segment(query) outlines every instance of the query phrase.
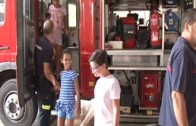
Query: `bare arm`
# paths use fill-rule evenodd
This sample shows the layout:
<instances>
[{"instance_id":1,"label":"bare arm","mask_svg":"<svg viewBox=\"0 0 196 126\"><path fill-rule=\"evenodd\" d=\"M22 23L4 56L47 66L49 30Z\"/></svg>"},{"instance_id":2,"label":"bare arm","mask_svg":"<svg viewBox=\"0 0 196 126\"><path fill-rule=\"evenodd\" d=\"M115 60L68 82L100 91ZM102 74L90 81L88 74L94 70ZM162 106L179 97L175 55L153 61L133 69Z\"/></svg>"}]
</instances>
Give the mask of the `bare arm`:
<instances>
[{"instance_id":1,"label":"bare arm","mask_svg":"<svg viewBox=\"0 0 196 126\"><path fill-rule=\"evenodd\" d=\"M175 91L172 91L171 97L172 97L174 112L178 125L179 126L189 126L187 116L186 106L184 97L183 93Z\"/></svg>"},{"instance_id":2,"label":"bare arm","mask_svg":"<svg viewBox=\"0 0 196 126\"><path fill-rule=\"evenodd\" d=\"M113 116L114 124L113 122L114 126L119 126L120 116L120 100L118 99L113 99L112 101L113 111L114 115Z\"/></svg>"},{"instance_id":3,"label":"bare arm","mask_svg":"<svg viewBox=\"0 0 196 126\"><path fill-rule=\"evenodd\" d=\"M91 105L89 110L86 116L80 125L81 126L85 126L89 123L92 118L93 118L94 114L93 106Z\"/></svg>"},{"instance_id":4,"label":"bare arm","mask_svg":"<svg viewBox=\"0 0 196 126\"><path fill-rule=\"evenodd\" d=\"M51 68L49 63L45 63L43 64L44 66L43 65L44 70L44 74L47 79L52 83L55 89L55 91L59 90L59 84L56 80L53 74L52 73L50 68Z\"/></svg>"},{"instance_id":5,"label":"bare arm","mask_svg":"<svg viewBox=\"0 0 196 126\"><path fill-rule=\"evenodd\" d=\"M76 95L76 117L78 117L80 112L80 93L79 89L78 80L74 80L75 91Z\"/></svg>"},{"instance_id":6,"label":"bare arm","mask_svg":"<svg viewBox=\"0 0 196 126\"><path fill-rule=\"evenodd\" d=\"M68 30L68 25L67 27L68 21L68 16L66 15L65 14L63 20L64 18L64 29L67 30Z\"/></svg>"},{"instance_id":7,"label":"bare arm","mask_svg":"<svg viewBox=\"0 0 196 126\"><path fill-rule=\"evenodd\" d=\"M66 14L63 19L64 19L64 29L63 30L65 31L63 31L67 36L68 38L69 34L68 27L69 29L68 24L68 16Z\"/></svg>"}]
</instances>

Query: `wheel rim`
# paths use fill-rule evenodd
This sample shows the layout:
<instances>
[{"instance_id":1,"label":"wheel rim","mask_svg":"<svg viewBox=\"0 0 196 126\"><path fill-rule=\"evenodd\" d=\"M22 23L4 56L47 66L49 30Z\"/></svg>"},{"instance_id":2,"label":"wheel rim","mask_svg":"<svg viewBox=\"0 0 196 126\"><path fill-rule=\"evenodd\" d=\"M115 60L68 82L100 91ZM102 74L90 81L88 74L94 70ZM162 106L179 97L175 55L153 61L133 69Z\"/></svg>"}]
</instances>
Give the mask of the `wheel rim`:
<instances>
[{"instance_id":1,"label":"wheel rim","mask_svg":"<svg viewBox=\"0 0 196 126\"><path fill-rule=\"evenodd\" d=\"M5 114L8 118L9 120L16 121L20 121L18 120L22 119L23 116L25 112L24 106L22 109L20 106L18 100L17 92L12 92L14 91L10 92L6 95L6 96L4 100L3 106L4 104L4 110Z\"/></svg>"}]
</instances>

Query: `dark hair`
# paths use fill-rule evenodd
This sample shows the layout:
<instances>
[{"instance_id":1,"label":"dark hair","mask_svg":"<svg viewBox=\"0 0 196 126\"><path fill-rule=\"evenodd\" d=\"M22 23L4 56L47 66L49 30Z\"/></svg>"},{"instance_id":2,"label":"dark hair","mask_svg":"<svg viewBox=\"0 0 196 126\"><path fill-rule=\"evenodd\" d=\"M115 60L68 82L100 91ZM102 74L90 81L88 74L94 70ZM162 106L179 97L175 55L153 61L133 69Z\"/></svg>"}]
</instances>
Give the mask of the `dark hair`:
<instances>
[{"instance_id":1,"label":"dark hair","mask_svg":"<svg viewBox=\"0 0 196 126\"><path fill-rule=\"evenodd\" d=\"M196 22L196 9L195 8L191 8L191 9L186 10L183 16L182 21L182 26L181 24L182 28L182 32L184 29L184 27L186 23L190 25L191 25Z\"/></svg>"},{"instance_id":2,"label":"dark hair","mask_svg":"<svg viewBox=\"0 0 196 126\"><path fill-rule=\"evenodd\" d=\"M53 32L54 26L53 22L50 20L48 19L44 22L43 27L43 33L46 34L51 34Z\"/></svg>"},{"instance_id":3,"label":"dark hair","mask_svg":"<svg viewBox=\"0 0 196 126\"><path fill-rule=\"evenodd\" d=\"M89 62L95 62L99 65L101 65L105 63L107 68L109 64L108 58L109 58L106 51L104 50L95 50L92 54L89 59Z\"/></svg>"},{"instance_id":4,"label":"dark hair","mask_svg":"<svg viewBox=\"0 0 196 126\"><path fill-rule=\"evenodd\" d=\"M50 19L51 18L51 14L47 12L46 14L45 12L45 19Z\"/></svg>"},{"instance_id":5,"label":"dark hair","mask_svg":"<svg viewBox=\"0 0 196 126\"><path fill-rule=\"evenodd\" d=\"M63 50L61 56L62 59L63 57L63 55L66 54L70 54L72 57L72 53L70 49L66 48L64 49Z\"/></svg>"}]
</instances>

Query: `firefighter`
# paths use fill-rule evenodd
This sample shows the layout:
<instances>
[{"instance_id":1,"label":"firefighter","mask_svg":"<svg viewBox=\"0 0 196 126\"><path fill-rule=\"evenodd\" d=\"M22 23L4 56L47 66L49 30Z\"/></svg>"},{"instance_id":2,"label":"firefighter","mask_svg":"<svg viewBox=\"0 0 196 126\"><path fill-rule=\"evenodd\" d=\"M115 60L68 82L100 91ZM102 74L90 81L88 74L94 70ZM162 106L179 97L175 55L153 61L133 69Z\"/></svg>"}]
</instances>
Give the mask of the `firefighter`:
<instances>
[{"instance_id":1,"label":"firefighter","mask_svg":"<svg viewBox=\"0 0 196 126\"><path fill-rule=\"evenodd\" d=\"M59 84L56 80L51 69L54 63L54 51L52 43L53 37L53 32L54 26L52 21L50 20L46 20L43 25L43 31L44 35L38 40L35 50L35 75L37 87L37 93L39 112L39 125L42 126L49 126L49 122L51 110L53 107L54 102L55 104L55 92L58 91L59 91Z\"/></svg>"},{"instance_id":2,"label":"firefighter","mask_svg":"<svg viewBox=\"0 0 196 126\"><path fill-rule=\"evenodd\" d=\"M165 78L162 101L160 112L159 123L162 126L195 126L196 124L196 106L195 108L196 100L196 51L195 53L196 45L196 9L190 9L185 12L183 17L182 20L182 33L180 37L179 36L170 54Z\"/></svg>"}]
</instances>

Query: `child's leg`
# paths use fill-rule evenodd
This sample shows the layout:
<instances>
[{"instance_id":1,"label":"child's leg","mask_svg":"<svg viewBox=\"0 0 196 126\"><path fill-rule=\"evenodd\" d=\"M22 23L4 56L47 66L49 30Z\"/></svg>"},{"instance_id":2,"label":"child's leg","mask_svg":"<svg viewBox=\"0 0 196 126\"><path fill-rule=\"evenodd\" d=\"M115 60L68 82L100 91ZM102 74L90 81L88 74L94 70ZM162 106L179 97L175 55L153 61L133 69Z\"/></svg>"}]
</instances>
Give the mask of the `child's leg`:
<instances>
[{"instance_id":1,"label":"child's leg","mask_svg":"<svg viewBox=\"0 0 196 126\"><path fill-rule=\"evenodd\" d=\"M74 126L74 119L66 119L66 126Z\"/></svg>"},{"instance_id":2,"label":"child's leg","mask_svg":"<svg viewBox=\"0 0 196 126\"><path fill-rule=\"evenodd\" d=\"M57 126L64 126L65 122L65 118L58 117L57 122Z\"/></svg>"},{"instance_id":3,"label":"child's leg","mask_svg":"<svg viewBox=\"0 0 196 126\"><path fill-rule=\"evenodd\" d=\"M61 111L58 111L57 125L58 126L64 126L65 123L66 113Z\"/></svg>"},{"instance_id":4,"label":"child's leg","mask_svg":"<svg viewBox=\"0 0 196 126\"><path fill-rule=\"evenodd\" d=\"M66 126L74 126L74 120L75 116L74 113L74 109L73 107L71 111L67 112L66 121Z\"/></svg>"}]
</instances>

